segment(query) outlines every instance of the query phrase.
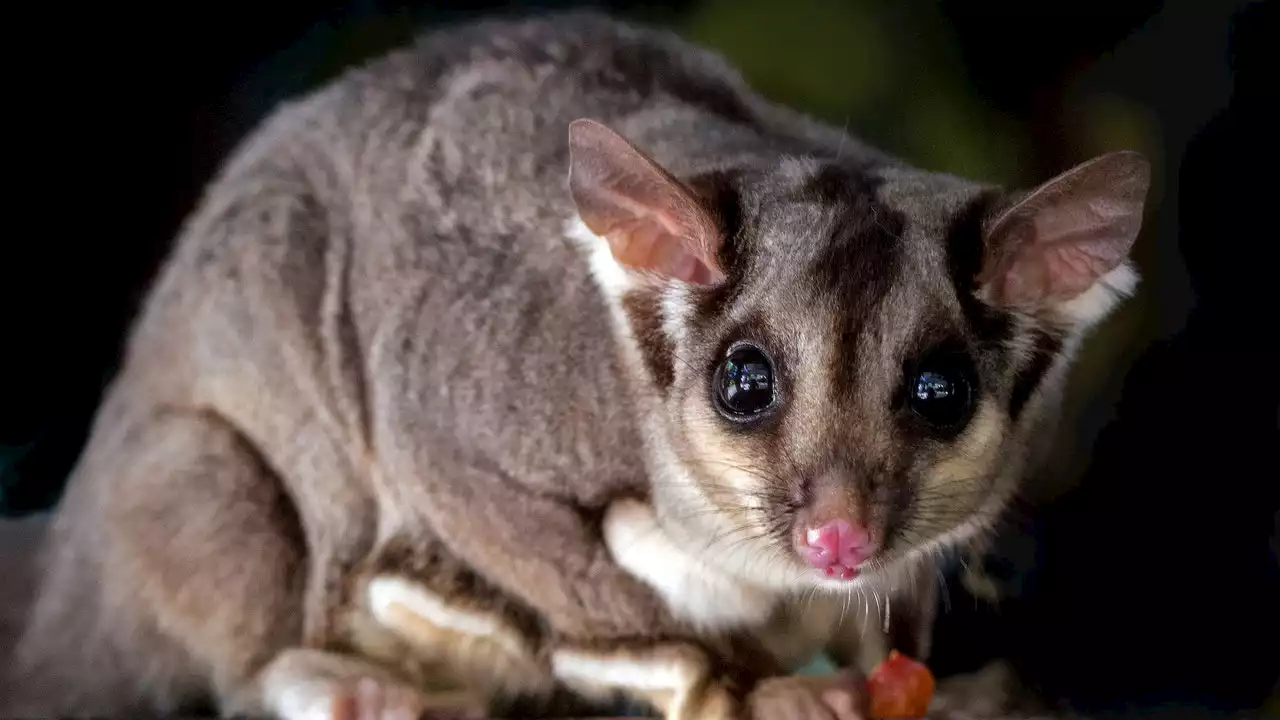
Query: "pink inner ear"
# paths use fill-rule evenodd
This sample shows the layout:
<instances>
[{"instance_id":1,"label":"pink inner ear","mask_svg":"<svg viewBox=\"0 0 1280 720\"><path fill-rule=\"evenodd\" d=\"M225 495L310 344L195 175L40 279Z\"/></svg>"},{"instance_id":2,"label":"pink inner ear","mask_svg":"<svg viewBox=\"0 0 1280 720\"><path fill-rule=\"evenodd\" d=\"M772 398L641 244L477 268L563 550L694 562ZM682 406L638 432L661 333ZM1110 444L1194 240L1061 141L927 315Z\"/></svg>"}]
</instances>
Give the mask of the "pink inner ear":
<instances>
[{"instance_id":1,"label":"pink inner ear","mask_svg":"<svg viewBox=\"0 0 1280 720\"><path fill-rule=\"evenodd\" d=\"M709 284L722 277L714 256L719 243L719 228L687 188L623 138L604 126L592 121L574 121L570 134L571 162L570 187L581 218L592 231L608 240L614 258L626 267L664 277L692 283Z\"/></svg>"},{"instance_id":2,"label":"pink inner ear","mask_svg":"<svg viewBox=\"0 0 1280 720\"><path fill-rule=\"evenodd\" d=\"M1018 256L1006 277L1006 290L1009 300L1030 301L1060 301L1069 299L1086 291L1099 279L1123 262L1130 243L1129 236L1136 235L1137 227L1131 227L1123 212L1115 213L1102 200L1073 206L1043 209L1034 219L1034 231L1039 240L1028 245Z\"/></svg>"},{"instance_id":3,"label":"pink inner ear","mask_svg":"<svg viewBox=\"0 0 1280 720\"><path fill-rule=\"evenodd\" d=\"M1097 281L1123 263L1139 231L1148 177L1146 162L1134 153L1114 153L1083 164L1036 189L989 226L987 241L991 255L982 275L991 283L992 299L1002 304L1026 307L1043 306L1065 301L1088 291Z\"/></svg>"},{"instance_id":4,"label":"pink inner ear","mask_svg":"<svg viewBox=\"0 0 1280 720\"><path fill-rule=\"evenodd\" d=\"M708 284L715 282L722 276L693 250L701 247L701 242L689 240L688 235L699 230L687 230L665 213L657 212L637 212L632 215L617 220L606 229L602 228L615 259L624 266L689 283Z\"/></svg>"},{"instance_id":5,"label":"pink inner ear","mask_svg":"<svg viewBox=\"0 0 1280 720\"><path fill-rule=\"evenodd\" d=\"M686 282L701 283L710 283L714 275L704 262L687 250L677 231L670 230L671 222L659 216L652 218L639 218L614 228L607 237L616 260L624 265Z\"/></svg>"},{"instance_id":6,"label":"pink inner ear","mask_svg":"<svg viewBox=\"0 0 1280 720\"><path fill-rule=\"evenodd\" d=\"M1117 266L1124 256L1116 258L1111 245L1105 242L1054 243L1024 250L1005 274L999 295L1001 300L1011 305L1024 305L1067 300L1087 291L1097 280Z\"/></svg>"}]
</instances>

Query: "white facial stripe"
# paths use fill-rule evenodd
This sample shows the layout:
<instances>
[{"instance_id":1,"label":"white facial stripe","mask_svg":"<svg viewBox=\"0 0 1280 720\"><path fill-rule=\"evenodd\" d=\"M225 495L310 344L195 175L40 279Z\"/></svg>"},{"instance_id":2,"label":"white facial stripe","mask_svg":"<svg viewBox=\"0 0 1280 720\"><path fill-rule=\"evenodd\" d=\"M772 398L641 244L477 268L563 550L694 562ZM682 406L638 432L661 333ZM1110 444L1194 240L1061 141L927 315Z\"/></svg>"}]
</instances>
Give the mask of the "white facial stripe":
<instances>
[{"instance_id":1,"label":"white facial stripe","mask_svg":"<svg viewBox=\"0 0 1280 720\"><path fill-rule=\"evenodd\" d=\"M690 309L687 289L684 285L677 283L672 283L671 287L665 292L662 298L663 311L662 316L663 330L671 339L678 348L684 339L684 326L682 321L687 315Z\"/></svg>"}]
</instances>

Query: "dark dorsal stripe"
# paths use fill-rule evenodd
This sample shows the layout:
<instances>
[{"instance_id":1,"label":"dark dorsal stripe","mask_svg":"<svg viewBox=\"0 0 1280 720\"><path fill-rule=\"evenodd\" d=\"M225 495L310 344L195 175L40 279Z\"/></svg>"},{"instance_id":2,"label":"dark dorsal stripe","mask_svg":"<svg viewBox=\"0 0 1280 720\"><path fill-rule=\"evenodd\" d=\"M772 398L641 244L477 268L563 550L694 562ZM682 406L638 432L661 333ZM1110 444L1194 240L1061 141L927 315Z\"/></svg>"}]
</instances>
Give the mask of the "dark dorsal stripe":
<instances>
[{"instance_id":1,"label":"dark dorsal stripe","mask_svg":"<svg viewBox=\"0 0 1280 720\"><path fill-rule=\"evenodd\" d=\"M877 199L877 188L883 181L851 163L829 163L818 169L802 188L801 197L818 206L835 209L836 214L831 236L822 244L821 251L814 259L814 276L829 296L838 298L845 308L841 318L845 326L832 329L840 335L839 358L833 377L833 391L836 398L849 399L857 392L858 342L867 322L878 317L903 257L901 244L907 225L905 215Z\"/></svg>"}]
</instances>

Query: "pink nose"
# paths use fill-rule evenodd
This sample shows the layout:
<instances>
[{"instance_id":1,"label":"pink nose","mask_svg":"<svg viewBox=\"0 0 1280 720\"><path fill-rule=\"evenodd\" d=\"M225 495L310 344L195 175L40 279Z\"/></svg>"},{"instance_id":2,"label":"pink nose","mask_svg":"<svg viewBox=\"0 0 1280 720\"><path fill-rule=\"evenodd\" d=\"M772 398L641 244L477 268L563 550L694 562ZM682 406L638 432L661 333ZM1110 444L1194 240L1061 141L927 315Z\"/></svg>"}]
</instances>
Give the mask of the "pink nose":
<instances>
[{"instance_id":1,"label":"pink nose","mask_svg":"<svg viewBox=\"0 0 1280 720\"><path fill-rule=\"evenodd\" d=\"M815 568L822 569L830 576L839 573L842 577L851 578L856 574L856 568L872 554L871 539L869 533L864 529L853 526L845 520L833 520L820 527L807 529L805 538L807 545L805 556Z\"/></svg>"}]
</instances>

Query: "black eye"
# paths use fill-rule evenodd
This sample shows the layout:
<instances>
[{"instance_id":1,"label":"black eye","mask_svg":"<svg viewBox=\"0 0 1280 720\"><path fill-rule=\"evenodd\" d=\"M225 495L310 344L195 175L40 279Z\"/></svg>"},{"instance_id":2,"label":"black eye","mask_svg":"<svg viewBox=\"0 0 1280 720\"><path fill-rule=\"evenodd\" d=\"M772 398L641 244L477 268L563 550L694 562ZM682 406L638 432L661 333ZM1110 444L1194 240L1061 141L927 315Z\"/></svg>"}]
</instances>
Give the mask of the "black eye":
<instances>
[{"instance_id":1,"label":"black eye","mask_svg":"<svg viewBox=\"0 0 1280 720\"><path fill-rule=\"evenodd\" d=\"M941 430L957 430L969 419L972 401L972 385L963 365L953 360L936 359L924 363L910 379L908 387L908 404L911 410L930 424Z\"/></svg>"},{"instance_id":2,"label":"black eye","mask_svg":"<svg viewBox=\"0 0 1280 720\"><path fill-rule=\"evenodd\" d=\"M753 346L743 345L731 351L715 374L713 391L717 404L722 411L733 417L745 419L765 411L773 405L775 397L774 374L771 362L761 350Z\"/></svg>"}]
</instances>

